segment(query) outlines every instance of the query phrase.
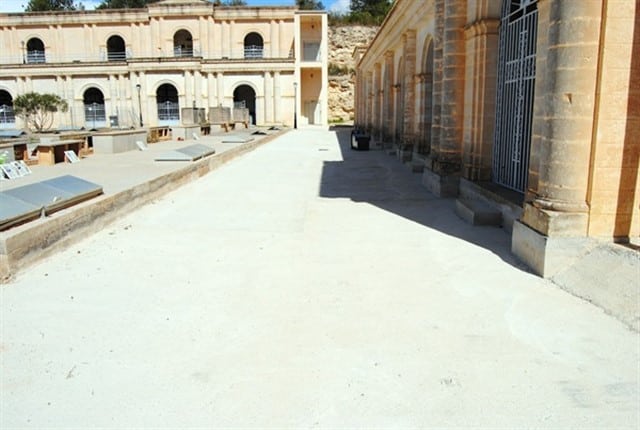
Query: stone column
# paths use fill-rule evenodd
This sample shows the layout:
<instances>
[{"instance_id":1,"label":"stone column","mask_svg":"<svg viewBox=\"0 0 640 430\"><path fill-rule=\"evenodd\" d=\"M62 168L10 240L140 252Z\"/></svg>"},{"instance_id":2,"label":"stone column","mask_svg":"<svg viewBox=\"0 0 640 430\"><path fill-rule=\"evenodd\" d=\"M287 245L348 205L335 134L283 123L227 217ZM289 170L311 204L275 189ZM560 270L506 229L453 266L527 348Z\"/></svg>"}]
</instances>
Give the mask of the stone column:
<instances>
[{"instance_id":1,"label":"stone column","mask_svg":"<svg viewBox=\"0 0 640 430\"><path fill-rule=\"evenodd\" d=\"M193 72L194 95L194 99L197 107L202 108L207 106L203 106L202 87L202 76L201 71L197 70Z\"/></svg>"},{"instance_id":2,"label":"stone column","mask_svg":"<svg viewBox=\"0 0 640 430\"><path fill-rule=\"evenodd\" d=\"M273 112L274 122L278 122L282 123L283 121L281 117L281 113L280 109L281 105L281 82L280 71L276 71L274 74L273 84L274 88L273 108Z\"/></svg>"},{"instance_id":3,"label":"stone column","mask_svg":"<svg viewBox=\"0 0 640 430\"><path fill-rule=\"evenodd\" d=\"M499 15L492 17L482 17L466 27L465 31L466 47L466 84L468 89L465 93L464 108L463 151L463 177L475 181L487 181L491 179L492 161L492 152L495 124L497 80L497 67L499 44L498 37Z\"/></svg>"},{"instance_id":4,"label":"stone column","mask_svg":"<svg viewBox=\"0 0 640 430\"><path fill-rule=\"evenodd\" d=\"M222 57L230 58L230 53L229 48L230 50L229 23L226 21L222 21L221 26L221 53Z\"/></svg>"},{"instance_id":5,"label":"stone column","mask_svg":"<svg viewBox=\"0 0 640 430\"><path fill-rule=\"evenodd\" d=\"M216 82L214 74L215 73L209 72L207 74L207 103L205 107L208 108L217 106L216 93Z\"/></svg>"},{"instance_id":6,"label":"stone column","mask_svg":"<svg viewBox=\"0 0 640 430\"><path fill-rule=\"evenodd\" d=\"M270 50L270 57L275 58L280 57L279 52L279 31L278 25L276 20L270 20L270 39L269 41L271 49Z\"/></svg>"},{"instance_id":7,"label":"stone column","mask_svg":"<svg viewBox=\"0 0 640 430\"><path fill-rule=\"evenodd\" d=\"M383 131L384 139L389 141L383 142L389 145L392 141L393 137L392 131L394 96L395 91L394 88L394 66L393 61L394 55L393 51L388 51L384 53L385 59L385 76L386 82L384 83L383 110Z\"/></svg>"},{"instance_id":8,"label":"stone column","mask_svg":"<svg viewBox=\"0 0 640 430\"><path fill-rule=\"evenodd\" d=\"M433 76L432 108L431 145L430 157L427 161L427 170L433 170L433 160L438 158L440 142L441 126L442 85L443 75L443 51L444 29L444 0L435 0L435 32L433 41L434 45Z\"/></svg>"},{"instance_id":9,"label":"stone column","mask_svg":"<svg viewBox=\"0 0 640 430\"><path fill-rule=\"evenodd\" d=\"M512 239L512 251L538 273L546 277L554 274L570 261L573 255L567 255L567 244L586 236L589 218L587 200L591 151L594 129L594 120L602 12L602 2L595 0L572 2L539 0L538 29L544 29L538 33L538 52L546 48L545 68L537 68L536 77L532 150L535 155L535 165L530 164L532 170L537 171L537 181L528 185L528 198L521 221L515 223Z\"/></svg>"},{"instance_id":10,"label":"stone column","mask_svg":"<svg viewBox=\"0 0 640 430\"><path fill-rule=\"evenodd\" d=\"M423 176L423 183L429 191L440 197L449 197L458 195L459 178L461 171L462 139L464 100L464 80L465 56L464 31L467 9L466 0L436 0L436 28L434 54L435 77L431 152Z\"/></svg>"},{"instance_id":11,"label":"stone column","mask_svg":"<svg viewBox=\"0 0 640 430\"><path fill-rule=\"evenodd\" d=\"M402 90L404 94L403 130L404 136L401 137L403 144L407 144L414 145L414 130L416 122L414 117L415 111L415 104L416 82L415 78L416 68L416 30L407 30L404 35L404 44L403 48L404 52L404 76L398 78L402 83Z\"/></svg>"},{"instance_id":12,"label":"stone column","mask_svg":"<svg viewBox=\"0 0 640 430\"><path fill-rule=\"evenodd\" d=\"M264 102L264 106L263 110L264 114L264 123L273 123L273 113L272 109L273 105L273 96L272 92L273 88L272 75L270 71L265 71L264 74Z\"/></svg>"},{"instance_id":13,"label":"stone column","mask_svg":"<svg viewBox=\"0 0 640 430\"><path fill-rule=\"evenodd\" d=\"M373 84L373 73L370 71L367 72L365 89L366 93L366 118L365 125L367 130L371 130L373 122Z\"/></svg>"},{"instance_id":14,"label":"stone column","mask_svg":"<svg viewBox=\"0 0 640 430\"><path fill-rule=\"evenodd\" d=\"M441 137L438 163L436 171L442 175L459 174L461 163L462 126L464 103L464 79L465 57L464 35L463 31L466 19L466 0L449 0L445 5L445 37L443 47L443 84L442 88L443 94L441 116Z\"/></svg>"},{"instance_id":15,"label":"stone column","mask_svg":"<svg viewBox=\"0 0 640 430\"><path fill-rule=\"evenodd\" d=\"M375 134L376 139L379 139L380 132L382 123L381 118L381 102L382 88L381 65L379 62L374 65L374 84L373 93L374 101L373 99L374 111L373 126Z\"/></svg>"},{"instance_id":16,"label":"stone column","mask_svg":"<svg viewBox=\"0 0 640 430\"><path fill-rule=\"evenodd\" d=\"M224 84L223 86L224 75L222 72L218 72L217 75L216 79L217 85L217 102L216 106L219 106L223 104L224 100Z\"/></svg>"}]
</instances>

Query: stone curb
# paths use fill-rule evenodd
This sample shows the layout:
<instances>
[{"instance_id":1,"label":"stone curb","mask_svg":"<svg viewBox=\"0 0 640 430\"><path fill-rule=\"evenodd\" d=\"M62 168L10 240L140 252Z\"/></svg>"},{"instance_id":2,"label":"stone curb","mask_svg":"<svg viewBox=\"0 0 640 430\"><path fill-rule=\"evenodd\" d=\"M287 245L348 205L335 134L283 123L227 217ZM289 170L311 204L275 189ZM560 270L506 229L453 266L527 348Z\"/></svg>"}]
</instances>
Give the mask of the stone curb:
<instances>
[{"instance_id":1,"label":"stone curb","mask_svg":"<svg viewBox=\"0 0 640 430\"><path fill-rule=\"evenodd\" d=\"M289 131L285 130L239 146L221 153L197 161L177 170L134 186L130 188L111 195L104 195L60 211L47 218L37 220L16 228L3 233L0 239L0 284L8 283L17 272L57 252L66 248L117 220L123 215L135 210L190 182L203 176L231 160L252 151Z\"/></svg>"}]
</instances>

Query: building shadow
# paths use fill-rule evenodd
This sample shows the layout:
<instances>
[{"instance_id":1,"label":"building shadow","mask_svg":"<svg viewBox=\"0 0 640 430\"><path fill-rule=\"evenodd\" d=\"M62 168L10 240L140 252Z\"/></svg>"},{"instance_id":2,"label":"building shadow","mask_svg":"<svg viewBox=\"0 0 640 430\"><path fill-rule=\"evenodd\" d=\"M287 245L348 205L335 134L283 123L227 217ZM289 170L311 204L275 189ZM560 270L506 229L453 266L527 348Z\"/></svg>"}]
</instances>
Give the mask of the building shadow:
<instances>
[{"instance_id":1,"label":"building shadow","mask_svg":"<svg viewBox=\"0 0 640 430\"><path fill-rule=\"evenodd\" d=\"M351 150L351 127L338 126L329 128L336 134L342 157L342 161L324 161L319 190L320 197L329 198L347 198L353 201L366 203L429 228L489 250L511 265L525 271L531 271L510 252L511 242L510 234L501 228L486 226L474 226L463 221L455 214L455 198L439 198L430 193L421 183L421 174L412 172L409 166L405 165L385 151L374 148L368 151ZM365 220L353 220L354 222L368 222Z\"/></svg>"}]
</instances>

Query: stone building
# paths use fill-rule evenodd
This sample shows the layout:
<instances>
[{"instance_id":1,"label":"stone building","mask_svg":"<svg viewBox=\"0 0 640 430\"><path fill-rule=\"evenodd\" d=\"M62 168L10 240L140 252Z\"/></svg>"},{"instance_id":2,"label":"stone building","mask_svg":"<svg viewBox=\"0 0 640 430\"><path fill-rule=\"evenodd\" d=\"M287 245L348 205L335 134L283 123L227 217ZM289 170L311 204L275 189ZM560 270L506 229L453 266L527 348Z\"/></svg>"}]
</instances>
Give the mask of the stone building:
<instances>
[{"instance_id":1,"label":"stone building","mask_svg":"<svg viewBox=\"0 0 640 430\"><path fill-rule=\"evenodd\" d=\"M204 0L161 0L142 9L0 14L0 128L20 128L24 126L12 111L14 97L27 92L56 93L69 103L69 113L56 115L54 128L81 128L173 125L181 121L181 108L200 108L244 106L249 109L252 122L258 125L278 124L293 125L295 113L299 124L327 124L327 17L325 12L300 11L293 7L218 7Z\"/></svg>"},{"instance_id":2,"label":"stone building","mask_svg":"<svg viewBox=\"0 0 640 430\"><path fill-rule=\"evenodd\" d=\"M640 149L640 2L629 0L396 0L376 37L367 48L354 50L357 61L356 124L372 133L374 139L395 149L399 158L421 172L425 188L441 197L457 197L457 213L475 223L501 223L512 235L512 251L538 273L550 277L594 238L621 241L637 240L640 232L640 199L638 169Z\"/></svg>"}]
</instances>

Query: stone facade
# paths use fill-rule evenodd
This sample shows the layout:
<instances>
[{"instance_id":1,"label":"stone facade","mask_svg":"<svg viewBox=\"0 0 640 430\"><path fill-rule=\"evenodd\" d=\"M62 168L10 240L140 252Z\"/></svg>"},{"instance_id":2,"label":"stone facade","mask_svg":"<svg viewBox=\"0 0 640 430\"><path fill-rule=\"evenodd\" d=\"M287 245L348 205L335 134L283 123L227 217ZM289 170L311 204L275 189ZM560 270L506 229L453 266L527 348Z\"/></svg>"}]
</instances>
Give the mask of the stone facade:
<instances>
[{"instance_id":1,"label":"stone facade","mask_svg":"<svg viewBox=\"0 0 640 430\"><path fill-rule=\"evenodd\" d=\"M458 197L463 180L466 191L476 186L478 195L500 207L506 195L511 206L519 206L521 215L507 227L512 233L512 250L538 273L550 277L577 242L591 238L625 241L636 240L640 233L639 141L640 129L640 36L640 3L626 0L526 0L501 2L492 0L397 0L372 43L357 62L356 125L368 130L381 144L394 147L403 160L421 166L425 187L440 197Z\"/></svg>"},{"instance_id":2,"label":"stone facade","mask_svg":"<svg viewBox=\"0 0 640 430\"><path fill-rule=\"evenodd\" d=\"M54 128L88 128L174 125L180 122L183 108L233 107L243 103L250 110L252 122L259 125L276 124L292 125L295 113L299 124L328 124L327 14L320 11L300 11L293 7L218 7L204 0L162 0L140 9L39 13L0 14L0 128L23 128L21 121L11 115L12 100L25 92L56 93L69 103L69 112L56 114Z\"/></svg>"}]
</instances>

